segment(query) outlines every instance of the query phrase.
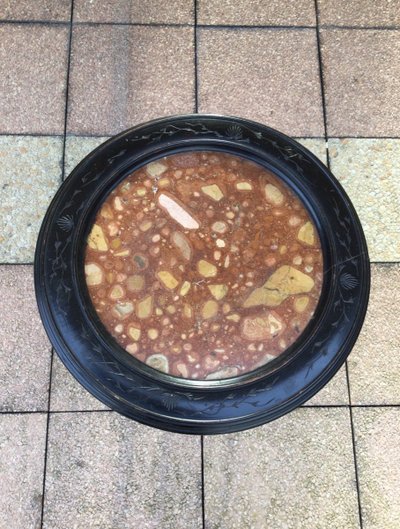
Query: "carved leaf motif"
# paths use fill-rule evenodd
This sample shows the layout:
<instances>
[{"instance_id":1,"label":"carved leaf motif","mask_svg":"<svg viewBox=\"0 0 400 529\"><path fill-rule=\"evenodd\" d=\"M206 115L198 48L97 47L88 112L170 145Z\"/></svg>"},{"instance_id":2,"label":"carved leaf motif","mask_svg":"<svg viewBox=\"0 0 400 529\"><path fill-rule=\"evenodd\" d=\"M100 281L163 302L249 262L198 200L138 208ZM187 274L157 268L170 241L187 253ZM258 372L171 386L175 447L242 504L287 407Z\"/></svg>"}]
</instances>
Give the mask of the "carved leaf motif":
<instances>
[{"instance_id":1,"label":"carved leaf motif","mask_svg":"<svg viewBox=\"0 0 400 529\"><path fill-rule=\"evenodd\" d=\"M346 290L351 290L357 287L359 283L357 279L352 275L348 273L343 273L340 277L340 285Z\"/></svg>"},{"instance_id":2,"label":"carved leaf motif","mask_svg":"<svg viewBox=\"0 0 400 529\"><path fill-rule=\"evenodd\" d=\"M67 232L71 231L74 226L73 216L69 215L63 215L65 216L61 217L57 220L57 224L63 231Z\"/></svg>"}]
</instances>

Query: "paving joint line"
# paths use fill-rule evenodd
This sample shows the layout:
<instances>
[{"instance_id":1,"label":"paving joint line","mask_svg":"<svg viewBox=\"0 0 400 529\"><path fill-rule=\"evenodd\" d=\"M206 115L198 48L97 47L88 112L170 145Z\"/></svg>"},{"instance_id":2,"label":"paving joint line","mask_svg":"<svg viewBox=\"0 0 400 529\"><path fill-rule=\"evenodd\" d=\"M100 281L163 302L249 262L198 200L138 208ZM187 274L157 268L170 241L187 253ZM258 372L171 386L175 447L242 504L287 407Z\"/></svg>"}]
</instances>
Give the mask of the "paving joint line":
<instances>
[{"instance_id":1,"label":"paving joint line","mask_svg":"<svg viewBox=\"0 0 400 529\"><path fill-rule=\"evenodd\" d=\"M202 29L230 29L281 30L293 30L316 29L317 25L320 29L327 30L384 31L396 31L400 30L400 25L366 26L327 24L307 25L309 24L298 25L260 24L213 24L201 23L196 26ZM102 26L161 27L182 28L194 27L194 24L186 22L179 23L169 22L137 22L78 20L72 22L72 27L87 26L91 27ZM66 20L28 19L1 19L0 25L32 25L61 26L68 27L71 23Z\"/></svg>"},{"instance_id":2,"label":"paving joint line","mask_svg":"<svg viewBox=\"0 0 400 529\"><path fill-rule=\"evenodd\" d=\"M68 117L69 95L69 86L70 80L71 62L72 46L73 26L74 0L71 1L70 26L69 32L68 51L66 81L65 99L64 118L63 144L61 166L62 167L61 184L65 179L65 165L66 145L67 125Z\"/></svg>"},{"instance_id":3,"label":"paving joint line","mask_svg":"<svg viewBox=\"0 0 400 529\"><path fill-rule=\"evenodd\" d=\"M318 57L319 73L322 106L324 129L325 146L326 154L326 161L328 169L330 170L330 163L328 141L327 114L325 92L323 72L323 68L321 46L319 31L319 17L318 0L314 0L316 21L316 25L315 30L316 30L317 48Z\"/></svg>"},{"instance_id":4,"label":"paving joint line","mask_svg":"<svg viewBox=\"0 0 400 529\"><path fill-rule=\"evenodd\" d=\"M400 140L400 136L365 136L343 135L328 135L328 141L337 139L364 140ZM63 133L49 133L45 132L41 133L33 132L0 132L0 137L5 136L26 137L40 137L61 138L65 137ZM66 137L87 138L95 138L112 137L115 133L110 132L96 133L91 133L73 132L71 131L66 133ZM290 136L294 139L325 139L323 135L316 136L303 135L299 136ZM122 130L117 132L119 133L123 131Z\"/></svg>"},{"instance_id":5,"label":"paving joint line","mask_svg":"<svg viewBox=\"0 0 400 529\"><path fill-rule=\"evenodd\" d=\"M51 393L52 377L53 365L54 351L51 347L50 367L49 372L49 379L48 400L47 404L46 421L45 448L44 453L43 478L42 487L41 510L40 521L40 527L43 528L44 514L45 492L46 483L47 467L48 455L49 435L51 399Z\"/></svg>"},{"instance_id":6,"label":"paving joint line","mask_svg":"<svg viewBox=\"0 0 400 529\"><path fill-rule=\"evenodd\" d=\"M34 262L0 262L0 266L33 266L34 264Z\"/></svg>"},{"instance_id":7,"label":"paving joint line","mask_svg":"<svg viewBox=\"0 0 400 529\"><path fill-rule=\"evenodd\" d=\"M352 440L353 457L354 465L355 476L357 496L358 508L360 529L363 529L362 506L360 486L359 481L358 470L357 455L355 437L355 432L352 409L353 407L351 404L351 396L350 381L348 365L346 360L346 375L348 392L349 406L349 413L350 425Z\"/></svg>"},{"instance_id":8,"label":"paving joint line","mask_svg":"<svg viewBox=\"0 0 400 529\"><path fill-rule=\"evenodd\" d=\"M206 529L205 503L205 481L204 460L204 435L200 435L201 445L201 473L202 495L202 529Z\"/></svg>"}]
</instances>

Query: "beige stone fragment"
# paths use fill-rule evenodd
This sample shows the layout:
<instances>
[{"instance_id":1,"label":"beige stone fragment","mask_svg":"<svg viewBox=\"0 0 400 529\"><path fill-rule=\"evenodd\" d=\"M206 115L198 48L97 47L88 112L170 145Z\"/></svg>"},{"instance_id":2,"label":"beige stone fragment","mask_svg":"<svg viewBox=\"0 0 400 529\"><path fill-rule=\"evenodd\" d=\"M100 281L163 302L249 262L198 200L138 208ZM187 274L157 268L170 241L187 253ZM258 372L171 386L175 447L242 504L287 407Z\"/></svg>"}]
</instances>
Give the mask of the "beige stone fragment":
<instances>
[{"instance_id":1,"label":"beige stone fragment","mask_svg":"<svg viewBox=\"0 0 400 529\"><path fill-rule=\"evenodd\" d=\"M189 319L192 318L193 314L193 310L191 306L190 305L186 303L183 308L183 316Z\"/></svg>"},{"instance_id":2,"label":"beige stone fragment","mask_svg":"<svg viewBox=\"0 0 400 529\"><path fill-rule=\"evenodd\" d=\"M120 198L121 197L115 197L114 200L114 208L118 211L123 211L124 208L123 207L122 202Z\"/></svg>"},{"instance_id":3,"label":"beige stone fragment","mask_svg":"<svg viewBox=\"0 0 400 529\"><path fill-rule=\"evenodd\" d=\"M213 317L218 313L218 309L219 307L217 302L213 300L208 300L210 301L205 302L201 310L201 314L204 319L209 319Z\"/></svg>"},{"instance_id":4,"label":"beige stone fragment","mask_svg":"<svg viewBox=\"0 0 400 529\"><path fill-rule=\"evenodd\" d=\"M114 253L116 254L113 254L117 257L125 257L129 255L130 255L130 250L128 249L124 250Z\"/></svg>"},{"instance_id":5,"label":"beige stone fragment","mask_svg":"<svg viewBox=\"0 0 400 529\"><path fill-rule=\"evenodd\" d=\"M88 237L88 243L89 247L95 250L99 251L104 252L108 250L108 244L102 228L96 224L94 224L90 233Z\"/></svg>"},{"instance_id":6,"label":"beige stone fragment","mask_svg":"<svg viewBox=\"0 0 400 529\"><path fill-rule=\"evenodd\" d=\"M161 193L158 198L158 203L174 220L187 229L198 229L200 225L196 219L182 206L178 202L178 201L171 196L164 193Z\"/></svg>"},{"instance_id":7,"label":"beige stone fragment","mask_svg":"<svg viewBox=\"0 0 400 529\"><path fill-rule=\"evenodd\" d=\"M128 301L124 302L117 302L112 310L115 315L121 319L125 319L127 317L133 312L134 308L134 306L132 302Z\"/></svg>"},{"instance_id":8,"label":"beige stone fragment","mask_svg":"<svg viewBox=\"0 0 400 529\"><path fill-rule=\"evenodd\" d=\"M103 218L108 219L112 219L115 217L111 208L108 204L104 204L100 211L100 214Z\"/></svg>"},{"instance_id":9,"label":"beige stone fragment","mask_svg":"<svg viewBox=\"0 0 400 529\"><path fill-rule=\"evenodd\" d=\"M122 285L114 285L111 290L109 296L112 300L117 300L123 298L125 294L124 289L120 286Z\"/></svg>"},{"instance_id":10,"label":"beige stone fragment","mask_svg":"<svg viewBox=\"0 0 400 529\"><path fill-rule=\"evenodd\" d=\"M164 177L159 180L158 183L159 188L164 188L169 186L170 184L170 180L168 178Z\"/></svg>"},{"instance_id":11,"label":"beige stone fragment","mask_svg":"<svg viewBox=\"0 0 400 529\"><path fill-rule=\"evenodd\" d=\"M300 313L304 312L309 303L309 297L307 296L303 296L296 298L294 301L294 308L296 312Z\"/></svg>"},{"instance_id":12,"label":"beige stone fragment","mask_svg":"<svg viewBox=\"0 0 400 529\"><path fill-rule=\"evenodd\" d=\"M176 368L178 372L183 378L187 378L189 373L187 367L183 362L180 362L176 364Z\"/></svg>"},{"instance_id":13,"label":"beige stone fragment","mask_svg":"<svg viewBox=\"0 0 400 529\"><path fill-rule=\"evenodd\" d=\"M137 341L140 339L141 333L141 329L137 327L133 326L129 326L128 331L129 336L135 341Z\"/></svg>"},{"instance_id":14,"label":"beige stone fragment","mask_svg":"<svg viewBox=\"0 0 400 529\"><path fill-rule=\"evenodd\" d=\"M240 316L239 314L236 313L226 316L226 319L230 321L239 322L241 317Z\"/></svg>"},{"instance_id":15,"label":"beige stone fragment","mask_svg":"<svg viewBox=\"0 0 400 529\"><path fill-rule=\"evenodd\" d=\"M128 277L126 283L127 290L133 292L137 292L141 291L144 287L145 284L145 280L143 276L136 274L135 274Z\"/></svg>"},{"instance_id":16,"label":"beige stone fragment","mask_svg":"<svg viewBox=\"0 0 400 529\"><path fill-rule=\"evenodd\" d=\"M217 270L216 266L204 260L200 260L197 265L198 270L200 274L204 277L215 277L217 274Z\"/></svg>"},{"instance_id":17,"label":"beige stone fragment","mask_svg":"<svg viewBox=\"0 0 400 529\"><path fill-rule=\"evenodd\" d=\"M138 318L143 319L150 317L150 316L152 312L153 299L152 295L148 295L137 303L136 311Z\"/></svg>"},{"instance_id":18,"label":"beige stone fragment","mask_svg":"<svg viewBox=\"0 0 400 529\"><path fill-rule=\"evenodd\" d=\"M261 305L272 307L280 305L288 296L298 294L307 293L314 287L314 280L310 277L296 269L287 265L283 265L274 272L268 279L263 286L256 289L248 296L243 305L246 308Z\"/></svg>"},{"instance_id":19,"label":"beige stone fragment","mask_svg":"<svg viewBox=\"0 0 400 529\"><path fill-rule=\"evenodd\" d=\"M266 184L264 189L265 193L266 200L270 203L275 206L279 206L283 204L284 202L284 196L282 192L275 186L272 184Z\"/></svg>"},{"instance_id":20,"label":"beige stone fragment","mask_svg":"<svg viewBox=\"0 0 400 529\"><path fill-rule=\"evenodd\" d=\"M158 161L156 161L151 163L146 166L146 171L149 176L153 178L157 178L161 176L167 169L168 167L162 163Z\"/></svg>"},{"instance_id":21,"label":"beige stone fragment","mask_svg":"<svg viewBox=\"0 0 400 529\"><path fill-rule=\"evenodd\" d=\"M112 221L113 222L109 222L107 226L108 232L111 237L113 237L118 234L120 230L118 222Z\"/></svg>"},{"instance_id":22,"label":"beige stone fragment","mask_svg":"<svg viewBox=\"0 0 400 529\"><path fill-rule=\"evenodd\" d=\"M253 189L252 185L248 182L239 182L236 184L236 188L239 190L244 191L249 191Z\"/></svg>"},{"instance_id":23,"label":"beige stone fragment","mask_svg":"<svg viewBox=\"0 0 400 529\"><path fill-rule=\"evenodd\" d=\"M191 287L191 283L188 281L184 281L184 282L181 287L179 292L181 296L185 296L189 291Z\"/></svg>"},{"instance_id":24,"label":"beige stone fragment","mask_svg":"<svg viewBox=\"0 0 400 529\"><path fill-rule=\"evenodd\" d=\"M112 240L110 245L113 250L117 250L121 245L121 239L119 238L117 238Z\"/></svg>"},{"instance_id":25,"label":"beige stone fragment","mask_svg":"<svg viewBox=\"0 0 400 529\"><path fill-rule=\"evenodd\" d=\"M157 338L159 334L158 330L154 328L152 328L148 330L148 337L152 340L158 339Z\"/></svg>"},{"instance_id":26,"label":"beige stone fragment","mask_svg":"<svg viewBox=\"0 0 400 529\"><path fill-rule=\"evenodd\" d=\"M264 313L254 317L246 317L243 322L242 327L242 334L245 339L252 341L268 340L278 335L284 329L284 322L275 314L270 313L264 314Z\"/></svg>"},{"instance_id":27,"label":"beige stone fragment","mask_svg":"<svg viewBox=\"0 0 400 529\"><path fill-rule=\"evenodd\" d=\"M225 297L228 291L228 286L224 284L212 284L207 286L209 287L208 288L215 299L219 301Z\"/></svg>"},{"instance_id":28,"label":"beige stone fragment","mask_svg":"<svg viewBox=\"0 0 400 529\"><path fill-rule=\"evenodd\" d=\"M179 282L169 271L158 271L156 275L158 278L167 289L172 290L176 288L178 286Z\"/></svg>"},{"instance_id":29,"label":"beige stone fragment","mask_svg":"<svg viewBox=\"0 0 400 529\"><path fill-rule=\"evenodd\" d=\"M139 229L144 232L149 230L152 226L154 224L150 221L145 221L140 224Z\"/></svg>"},{"instance_id":30,"label":"beige stone fragment","mask_svg":"<svg viewBox=\"0 0 400 529\"><path fill-rule=\"evenodd\" d=\"M155 369L163 372L168 373L169 369L169 367L168 360L166 356L161 354L154 354L150 356L146 359L146 364Z\"/></svg>"},{"instance_id":31,"label":"beige stone fragment","mask_svg":"<svg viewBox=\"0 0 400 529\"><path fill-rule=\"evenodd\" d=\"M86 279L87 285L92 286L100 285L103 281L104 277L104 273L100 266L95 263L89 263L85 265L85 269Z\"/></svg>"},{"instance_id":32,"label":"beige stone fragment","mask_svg":"<svg viewBox=\"0 0 400 529\"><path fill-rule=\"evenodd\" d=\"M201 187L201 191L215 201L220 201L224 196L224 195L221 190L217 184L212 184L205 186Z\"/></svg>"},{"instance_id":33,"label":"beige stone fragment","mask_svg":"<svg viewBox=\"0 0 400 529\"><path fill-rule=\"evenodd\" d=\"M139 187L136 191L136 195L140 197L144 197L146 195L147 191L148 190L144 187Z\"/></svg>"},{"instance_id":34,"label":"beige stone fragment","mask_svg":"<svg viewBox=\"0 0 400 529\"><path fill-rule=\"evenodd\" d=\"M217 221L212 224L212 229L214 232L222 234L226 232L228 228L228 227L226 223L222 221Z\"/></svg>"},{"instance_id":35,"label":"beige stone fragment","mask_svg":"<svg viewBox=\"0 0 400 529\"><path fill-rule=\"evenodd\" d=\"M212 380L223 379L231 377L237 376L239 372L238 368L235 366L227 366L206 376L206 380Z\"/></svg>"},{"instance_id":36,"label":"beige stone fragment","mask_svg":"<svg viewBox=\"0 0 400 529\"><path fill-rule=\"evenodd\" d=\"M223 306L223 312L224 314L228 314L230 312L231 308L231 307L228 303L224 303Z\"/></svg>"},{"instance_id":37,"label":"beige stone fragment","mask_svg":"<svg viewBox=\"0 0 400 529\"><path fill-rule=\"evenodd\" d=\"M299 241L311 246L314 245L315 241L314 229L312 224L308 221L300 228L297 237Z\"/></svg>"},{"instance_id":38,"label":"beige stone fragment","mask_svg":"<svg viewBox=\"0 0 400 529\"><path fill-rule=\"evenodd\" d=\"M139 348L137 343L131 343L126 346L125 350L131 354L134 354L138 352Z\"/></svg>"},{"instance_id":39,"label":"beige stone fragment","mask_svg":"<svg viewBox=\"0 0 400 529\"><path fill-rule=\"evenodd\" d=\"M187 238L183 233L176 231L174 232L173 232L171 236L171 240L174 245L180 252L185 260L189 261L191 258L192 251L191 246Z\"/></svg>"}]
</instances>

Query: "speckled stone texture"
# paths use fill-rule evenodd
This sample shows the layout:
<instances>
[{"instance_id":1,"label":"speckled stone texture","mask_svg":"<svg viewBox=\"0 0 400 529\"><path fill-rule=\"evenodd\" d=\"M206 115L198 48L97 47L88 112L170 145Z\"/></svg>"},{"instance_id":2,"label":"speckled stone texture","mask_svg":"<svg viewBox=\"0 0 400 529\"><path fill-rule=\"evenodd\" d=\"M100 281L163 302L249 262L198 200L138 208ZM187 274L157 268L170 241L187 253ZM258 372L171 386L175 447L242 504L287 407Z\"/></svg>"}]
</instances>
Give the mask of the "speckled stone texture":
<instances>
[{"instance_id":1,"label":"speckled stone texture","mask_svg":"<svg viewBox=\"0 0 400 529\"><path fill-rule=\"evenodd\" d=\"M6 529L38 529L40 525L42 500L42 492L46 426L46 415L42 414L26 415L0 415L0 472L1 476L0 483L0 527Z\"/></svg>"},{"instance_id":2,"label":"speckled stone texture","mask_svg":"<svg viewBox=\"0 0 400 529\"><path fill-rule=\"evenodd\" d=\"M323 136L323 125L316 39L315 30L261 30L253 29L239 30L203 29L198 31L199 81L199 111L236 115L260 121L292 136Z\"/></svg>"},{"instance_id":3,"label":"speckled stone texture","mask_svg":"<svg viewBox=\"0 0 400 529\"><path fill-rule=\"evenodd\" d=\"M352 404L400 404L400 357L399 353L400 337L400 328L398 314L398 309L400 305L400 263L394 264L372 265L371 295L366 319L359 338L352 353L349 358L349 370Z\"/></svg>"},{"instance_id":4,"label":"speckled stone texture","mask_svg":"<svg viewBox=\"0 0 400 529\"><path fill-rule=\"evenodd\" d=\"M130 127L134 124L164 115L194 112L194 87L193 28L185 28L110 26L87 27L79 26L74 29L73 39L68 130L73 133L110 135Z\"/></svg>"},{"instance_id":5,"label":"speckled stone texture","mask_svg":"<svg viewBox=\"0 0 400 529\"><path fill-rule=\"evenodd\" d=\"M349 2L348 0L318 0L319 16L319 21L320 25L329 24L343 26L367 27L380 26L389 26L391 27L400 25L400 2L391 0L379 0L379 2L374 2L363 0L353 0Z\"/></svg>"},{"instance_id":6,"label":"speckled stone texture","mask_svg":"<svg viewBox=\"0 0 400 529\"><path fill-rule=\"evenodd\" d=\"M107 0L98 0L89 2L88 0L75 0L74 5L74 21L81 21L111 22L132 23L158 23L165 24L169 23L180 24L194 24L194 4L193 0L158 0L114 0L110 2Z\"/></svg>"},{"instance_id":7,"label":"speckled stone texture","mask_svg":"<svg viewBox=\"0 0 400 529\"><path fill-rule=\"evenodd\" d=\"M75 411L98 410L109 409L89 393L68 371L55 353L53 359L51 387L50 409L53 411Z\"/></svg>"},{"instance_id":8,"label":"speckled stone texture","mask_svg":"<svg viewBox=\"0 0 400 529\"><path fill-rule=\"evenodd\" d=\"M349 425L349 412L345 409L318 409L304 408L291 413L286 417L259 428L237 434L205 438L205 513L207 529L343 529L358 529L358 512L351 435Z\"/></svg>"},{"instance_id":9,"label":"speckled stone texture","mask_svg":"<svg viewBox=\"0 0 400 529\"><path fill-rule=\"evenodd\" d=\"M0 20L29 20L52 21L70 21L71 0L0 0Z\"/></svg>"},{"instance_id":10,"label":"speckled stone texture","mask_svg":"<svg viewBox=\"0 0 400 529\"><path fill-rule=\"evenodd\" d=\"M1 375L0 394L0 411L20 411L47 410L50 361L50 355L51 349L37 311L33 281L33 270L31 266L10 266L0 266L0 371Z\"/></svg>"},{"instance_id":11,"label":"speckled stone texture","mask_svg":"<svg viewBox=\"0 0 400 529\"><path fill-rule=\"evenodd\" d=\"M398 529L400 525L400 505L398 497L400 478L400 408L381 408L379 409L354 409L353 413L360 492L362 504L363 529Z\"/></svg>"},{"instance_id":12,"label":"speckled stone texture","mask_svg":"<svg viewBox=\"0 0 400 529\"><path fill-rule=\"evenodd\" d=\"M59 134L63 132L64 122L68 28L64 26L54 26L5 24L0 26L0 133L20 133Z\"/></svg>"},{"instance_id":13,"label":"speckled stone texture","mask_svg":"<svg viewBox=\"0 0 400 529\"><path fill-rule=\"evenodd\" d=\"M110 137L86 137L70 136L66 138L65 159L65 176L67 177L78 164L92 151L97 147L106 141Z\"/></svg>"},{"instance_id":14,"label":"speckled stone texture","mask_svg":"<svg viewBox=\"0 0 400 529\"><path fill-rule=\"evenodd\" d=\"M366 235L371 261L400 261L400 140L382 139L329 139L329 149L332 171L342 184L349 195L360 217Z\"/></svg>"},{"instance_id":15,"label":"speckled stone texture","mask_svg":"<svg viewBox=\"0 0 400 529\"><path fill-rule=\"evenodd\" d=\"M0 211L0 262L32 262L38 233L42 221L47 208L61 181L62 138L51 137L0 136L0 190L1 194Z\"/></svg>"},{"instance_id":16,"label":"speckled stone texture","mask_svg":"<svg viewBox=\"0 0 400 529\"><path fill-rule=\"evenodd\" d=\"M400 53L400 31L350 30L326 30L321 30L322 55L327 112L328 135L333 136L400 136L400 64L398 60Z\"/></svg>"},{"instance_id":17,"label":"speckled stone texture","mask_svg":"<svg viewBox=\"0 0 400 529\"><path fill-rule=\"evenodd\" d=\"M50 425L44 520L44 529L98 528L183 529L198 529L202 528L200 438L167 433L141 425L111 412L95 412L87 414L57 414L51 416Z\"/></svg>"},{"instance_id":18,"label":"speckled stone texture","mask_svg":"<svg viewBox=\"0 0 400 529\"><path fill-rule=\"evenodd\" d=\"M349 405L349 400L347 383L346 370L344 365L327 384L317 394L304 404L304 406L338 405Z\"/></svg>"},{"instance_id":19,"label":"speckled stone texture","mask_svg":"<svg viewBox=\"0 0 400 529\"><path fill-rule=\"evenodd\" d=\"M325 139L319 138L297 138L297 141L309 150L316 156L326 165L327 163L327 153L325 143Z\"/></svg>"},{"instance_id":20,"label":"speckled stone texture","mask_svg":"<svg viewBox=\"0 0 400 529\"><path fill-rule=\"evenodd\" d=\"M315 9L313 0L301 0L294 2L290 0L275 0L271 1L267 0L198 0L198 24L205 24L232 25L265 25L270 26L275 25L279 26L292 25L296 26L303 25L315 25Z\"/></svg>"}]
</instances>

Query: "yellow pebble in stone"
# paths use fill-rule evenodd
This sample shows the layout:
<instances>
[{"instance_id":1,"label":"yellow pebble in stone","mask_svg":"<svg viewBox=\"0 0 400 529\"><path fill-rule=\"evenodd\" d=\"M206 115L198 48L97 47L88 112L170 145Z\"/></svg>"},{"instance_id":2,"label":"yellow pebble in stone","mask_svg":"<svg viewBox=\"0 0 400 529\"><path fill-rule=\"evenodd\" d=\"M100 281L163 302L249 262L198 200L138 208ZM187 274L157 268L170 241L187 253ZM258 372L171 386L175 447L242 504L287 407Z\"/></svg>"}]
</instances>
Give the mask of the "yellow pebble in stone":
<instances>
[{"instance_id":1,"label":"yellow pebble in stone","mask_svg":"<svg viewBox=\"0 0 400 529\"><path fill-rule=\"evenodd\" d=\"M156 275L160 280L166 288L171 290L175 288L176 288L179 283L173 275L168 271L159 271Z\"/></svg>"},{"instance_id":2,"label":"yellow pebble in stone","mask_svg":"<svg viewBox=\"0 0 400 529\"><path fill-rule=\"evenodd\" d=\"M218 185L214 184L213 184L201 187L202 192L211 198L216 201L220 201L224 196L221 190Z\"/></svg>"},{"instance_id":3,"label":"yellow pebble in stone","mask_svg":"<svg viewBox=\"0 0 400 529\"><path fill-rule=\"evenodd\" d=\"M297 236L298 240L306 244L311 246L314 245L315 239L314 233L314 229L311 223L311 222L308 221L301 227L299 231Z\"/></svg>"},{"instance_id":4,"label":"yellow pebble in stone","mask_svg":"<svg viewBox=\"0 0 400 529\"><path fill-rule=\"evenodd\" d=\"M237 190L248 191L252 190L252 185L248 182L238 182L236 185Z\"/></svg>"},{"instance_id":5,"label":"yellow pebble in stone","mask_svg":"<svg viewBox=\"0 0 400 529\"><path fill-rule=\"evenodd\" d=\"M133 327L129 327L128 332L129 336L134 340L137 341L139 340L141 335L141 331L139 328Z\"/></svg>"},{"instance_id":6,"label":"yellow pebble in stone","mask_svg":"<svg viewBox=\"0 0 400 529\"><path fill-rule=\"evenodd\" d=\"M180 292L179 292L181 296L185 296L189 291L191 287L191 283L185 280L181 287Z\"/></svg>"},{"instance_id":7,"label":"yellow pebble in stone","mask_svg":"<svg viewBox=\"0 0 400 529\"><path fill-rule=\"evenodd\" d=\"M213 317L217 314L218 310L218 304L217 302L213 300L208 300L203 306L201 310L202 317L205 319L208 319Z\"/></svg>"},{"instance_id":8,"label":"yellow pebble in stone","mask_svg":"<svg viewBox=\"0 0 400 529\"><path fill-rule=\"evenodd\" d=\"M228 291L228 289L227 285L223 284L211 284L213 285L208 285L208 288L213 296L216 300L220 300L224 298Z\"/></svg>"},{"instance_id":9,"label":"yellow pebble in stone","mask_svg":"<svg viewBox=\"0 0 400 529\"><path fill-rule=\"evenodd\" d=\"M156 340L159 334L157 329L152 328L148 330L148 335L151 340Z\"/></svg>"},{"instance_id":10,"label":"yellow pebble in stone","mask_svg":"<svg viewBox=\"0 0 400 529\"><path fill-rule=\"evenodd\" d=\"M217 270L216 266L204 260L200 260L198 263L197 267L200 274L204 277L215 277L217 274Z\"/></svg>"}]
</instances>

